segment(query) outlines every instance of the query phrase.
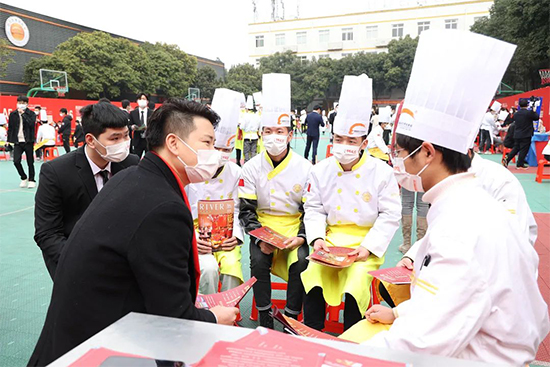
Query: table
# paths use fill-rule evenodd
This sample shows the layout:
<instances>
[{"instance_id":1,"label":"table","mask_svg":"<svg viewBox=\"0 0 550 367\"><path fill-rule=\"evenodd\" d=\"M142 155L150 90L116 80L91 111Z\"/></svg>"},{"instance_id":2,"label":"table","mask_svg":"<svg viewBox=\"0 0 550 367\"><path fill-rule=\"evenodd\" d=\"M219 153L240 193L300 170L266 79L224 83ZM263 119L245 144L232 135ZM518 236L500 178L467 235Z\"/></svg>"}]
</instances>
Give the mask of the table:
<instances>
[{"instance_id":1,"label":"table","mask_svg":"<svg viewBox=\"0 0 550 367\"><path fill-rule=\"evenodd\" d=\"M51 367L67 366L74 362L92 348L103 347L122 352L153 358L165 360L183 361L187 363L196 363L204 356L216 341L234 341L250 333L253 329L226 326L202 322L156 316L135 313L131 313L86 341L52 363ZM348 352L371 357L401 362L411 363L416 367L430 367L434 366L457 367L491 367L497 365L405 352L374 348L343 342L307 338L308 340L343 350Z\"/></svg>"},{"instance_id":2,"label":"table","mask_svg":"<svg viewBox=\"0 0 550 367\"><path fill-rule=\"evenodd\" d=\"M538 166L538 160L543 159L542 151L546 145L549 139L549 135L546 133L535 133L532 138L531 143L528 154L526 158L527 165L534 167Z\"/></svg>"}]
</instances>

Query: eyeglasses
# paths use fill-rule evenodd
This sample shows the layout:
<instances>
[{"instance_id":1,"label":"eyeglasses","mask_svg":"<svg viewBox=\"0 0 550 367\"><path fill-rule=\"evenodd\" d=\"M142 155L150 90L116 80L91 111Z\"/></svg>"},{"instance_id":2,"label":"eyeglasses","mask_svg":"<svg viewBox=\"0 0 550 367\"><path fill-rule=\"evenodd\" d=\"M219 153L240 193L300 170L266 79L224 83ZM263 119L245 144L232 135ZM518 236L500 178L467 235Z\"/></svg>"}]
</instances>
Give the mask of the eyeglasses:
<instances>
[{"instance_id":1,"label":"eyeglasses","mask_svg":"<svg viewBox=\"0 0 550 367\"><path fill-rule=\"evenodd\" d=\"M397 158L400 152L404 150L404 148L400 149L393 149L389 152L391 160L395 160L395 158Z\"/></svg>"}]
</instances>

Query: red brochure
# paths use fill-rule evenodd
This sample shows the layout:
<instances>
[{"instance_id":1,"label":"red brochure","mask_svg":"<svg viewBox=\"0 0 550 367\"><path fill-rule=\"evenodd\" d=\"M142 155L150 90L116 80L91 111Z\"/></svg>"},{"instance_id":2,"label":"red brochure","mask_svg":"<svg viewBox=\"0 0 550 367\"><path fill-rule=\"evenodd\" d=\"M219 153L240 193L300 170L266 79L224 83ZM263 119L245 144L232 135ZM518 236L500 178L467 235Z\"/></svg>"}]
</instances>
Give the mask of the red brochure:
<instances>
[{"instance_id":1,"label":"red brochure","mask_svg":"<svg viewBox=\"0 0 550 367\"><path fill-rule=\"evenodd\" d=\"M237 287L224 292L207 295L203 295L199 294L196 299L195 306L198 308L204 308L208 309L216 306L235 307L249 291L252 287L255 282L257 278L253 277L249 279L249 280Z\"/></svg>"}]
</instances>

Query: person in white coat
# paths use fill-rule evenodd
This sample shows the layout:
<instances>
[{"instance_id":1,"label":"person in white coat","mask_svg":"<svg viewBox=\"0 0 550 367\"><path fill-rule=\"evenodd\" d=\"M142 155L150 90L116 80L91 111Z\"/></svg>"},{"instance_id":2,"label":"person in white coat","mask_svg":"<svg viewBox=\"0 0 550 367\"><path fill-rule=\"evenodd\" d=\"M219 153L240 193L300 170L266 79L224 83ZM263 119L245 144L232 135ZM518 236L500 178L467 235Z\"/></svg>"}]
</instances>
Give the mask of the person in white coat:
<instances>
[{"instance_id":1,"label":"person in white coat","mask_svg":"<svg viewBox=\"0 0 550 367\"><path fill-rule=\"evenodd\" d=\"M365 313L368 321L392 324L391 328L376 335L364 344L472 360L520 366L533 361L539 345L549 332L548 308L541 295L537 282L538 254L504 207L477 184L474 173L468 172L471 162L467 152L477 133L480 120L515 50L515 46L477 34L459 31L426 31L421 34L402 111L396 132L396 144L391 157L399 184L411 190L425 191L424 200L431 204L426 235L419 243L415 259L410 299L392 309L379 305L374 306ZM438 82L444 76L454 81L443 86ZM456 107L468 102L468 114ZM430 104L435 99L452 103ZM463 57L472 57L466 63Z\"/></svg>"},{"instance_id":2,"label":"person in white coat","mask_svg":"<svg viewBox=\"0 0 550 367\"><path fill-rule=\"evenodd\" d=\"M307 240L315 251L322 250L329 252L335 246L353 249L350 255L357 255L355 262L349 267L342 269L333 268L310 262L302 277L306 296L304 304L304 322L308 326L321 331L324 327L325 315L325 303L339 307L345 294L344 319L344 330L348 329L362 319L370 300L370 283L373 277L367 273L378 269L384 261L384 255L395 232L399 227L401 208L398 186L390 166L371 156L365 151L372 96L372 80L363 74L359 76L345 76L340 97L340 109L335 122L333 156L314 166L311 171L305 196L305 225Z\"/></svg>"},{"instance_id":3,"label":"person in white coat","mask_svg":"<svg viewBox=\"0 0 550 367\"><path fill-rule=\"evenodd\" d=\"M379 114L378 118L379 124L373 127L367 138L368 143L367 148L369 154L376 158L380 159L387 162L389 159L388 155L389 151L388 146L384 140L384 132L389 124L391 119L391 107L387 106L379 110Z\"/></svg>"},{"instance_id":4,"label":"person in white coat","mask_svg":"<svg viewBox=\"0 0 550 367\"><path fill-rule=\"evenodd\" d=\"M244 134L243 152L244 158L245 163L255 156L257 153L259 135L260 121L260 115L254 111L254 102L252 96L249 95L247 99L246 106L247 112L242 118L240 122L240 128Z\"/></svg>"},{"instance_id":5,"label":"person in white coat","mask_svg":"<svg viewBox=\"0 0 550 367\"><path fill-rule=\"evenodd\" d=\"M220 166L212 179L200 183L190 184L185 188L189 201L195 225L197 245L199 254L200 275L199 294L212 294L218 292L219 281L221 276L221 291L225 291L236 287L244 281L241 262L241 246L244 241L244 233L238 219L239 215L238 185L241 178L241 168L229 160L235 144L235 133L240 113L240 93L227 89L220 88L215 91L211 108L220 116L220 121L215 131L215 140L214 147L221 152L221 159ZM230 200L232 199L235 203L233 226L233 235L221 244L221 250L214 252L210 241L200 238L198 231L198 200Z\"/></svg>"},{"instance_id":6,"label":"person in white coat","mask_svg":"<svg viewBox=\"0 0 550 367\"><path fill-rule=\"evenodd\" d=\"M479 148L479 152L485 154L489 151L493 142L493 138L492 137L495 130L497 130L496 121L497 117L495 109L498 107L497 112L500 108L500 103L495 101L491 108L487 110L482 120L480 131Z\"/></svg>"}]
</instances>

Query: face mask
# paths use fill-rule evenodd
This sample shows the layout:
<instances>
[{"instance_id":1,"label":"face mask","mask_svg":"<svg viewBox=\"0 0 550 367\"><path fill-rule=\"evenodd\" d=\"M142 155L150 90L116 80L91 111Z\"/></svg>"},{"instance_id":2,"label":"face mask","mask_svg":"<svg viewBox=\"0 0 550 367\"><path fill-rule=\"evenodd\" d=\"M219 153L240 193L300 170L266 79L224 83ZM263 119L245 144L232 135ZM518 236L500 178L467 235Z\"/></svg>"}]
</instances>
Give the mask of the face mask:
<instances>
[{"instance_id":1,"label":"face mask","mask_svg":"<svg viewBox=\"0 0 550 367\"><path fill-rule=\"evenodd\" d=\"M102 144L94 137L97 143L103 147L106 151L105 155L101 153L96 149L95 150L105 161L117 163L122 161L128 157L130 144L130 139L117 144L105 146Z\"/></svg>"},{"instance_id":2,"label":"face mask","mask_svg":"<svg viewBox=\"0 0 550 367\"><path fill-rule=\"evenodd\" d=\"M20 111L24 111L26 109L27 105L23 103L19 104L17 104L17 109Z\"/></svg>"},{"instance_id":3,"label":"face mask","mask_svg":"<svg viewBox=\"0 0 550 367\"><path fill-rule=\"evenodd\" d=\"M219 164L220 166L224 166L230 159L231 153L221 152L220 150L220 160Z\"/></svg>"},{"instance_id":4,"label":"face mask","mask_svg":"<svg viewBox=\"0 0 550 367\"><path fill-rule=\"evenodd\" d=\"M288 145L287 139L288 135L269 134L262 137L264 146L269 154L273 156L277 156L284 152Z\"/></svg>"},{"instance_id":5,"label":"face mask","mask_svg":"<svg viewBox=\"0 0 550 367\"><path fill-rule=\"evenodd\" d=\"M137 102L139 107L141 108L145 108L147 106L148 102L145 100L138 100Z\"/></svg>"},{"instance_id":6,"label":"face mask","mask_svg":"<svg viewBox=\"0 0 550 367\"><path fill-rule=\"evenodd\" d=\"M194 166L187 165L178 155L177 159L184 165L186 173L190 183L198 183L203 182L212 178L220 166L221 156L220 152L214 149L212 150L201 149L197 152L186 143L181 138L177 137L180 141L190 149L197 157L197 164Z\"/></svg>"},{"instance_id":7,"label":"face mask","mask_svg":"<svg viewBox=\"0 0 550 367\"><path fill-rule=\"evenodd\" d=\"M333 146L332 152L335 157L339 163L344 164L348 164L352 162L358 158L359 154L360 146L354 146L342 144L335 143Z\"/></svg>"},{"instance_id":8,"label":"face mask","mask_svg":"<svg viewBox=\"0 0 550 367\"><path fill-rule=\"evenodd\" d=\"M420 146L405 158L401 158L397 157L392 160L394 170L394 174L399 185L409 191L416 192L424 192L424 189L422 185L422 180L420 176L423 171L427 168L429 164L425 165L416 175L412 175L406 171L404 161L418 151L422 147Z\"/></svg>"}]
</instances>

